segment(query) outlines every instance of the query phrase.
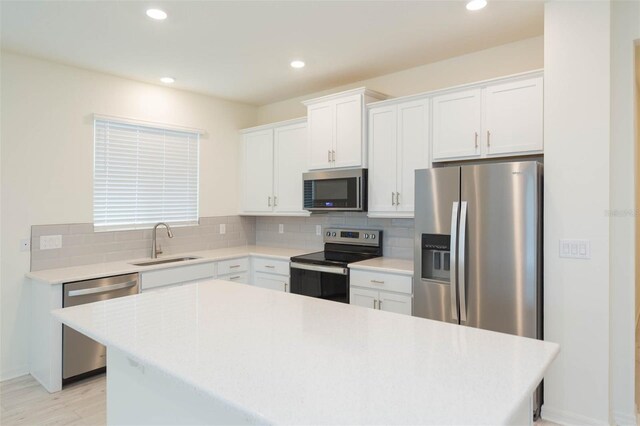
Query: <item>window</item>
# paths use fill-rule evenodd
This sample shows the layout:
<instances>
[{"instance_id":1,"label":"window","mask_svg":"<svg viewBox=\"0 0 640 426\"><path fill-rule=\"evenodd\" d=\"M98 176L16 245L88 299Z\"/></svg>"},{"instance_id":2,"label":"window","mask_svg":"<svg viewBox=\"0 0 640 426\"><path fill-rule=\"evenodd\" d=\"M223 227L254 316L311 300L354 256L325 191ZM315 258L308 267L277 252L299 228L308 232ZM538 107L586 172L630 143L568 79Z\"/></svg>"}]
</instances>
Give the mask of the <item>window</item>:
<instances>
[{"instance_id":1,"label":"window","mask_svg":"<svg viewBox=\"0 0 640 426\"><path fill-rule=\"evenodd\" d=\"M198 220L198 172L199 132L178 130L133 122L126 120L96 118L94 122L94 227L98 230L148 228L161 221L173 224L195 224Z\"/></svg>"}]
</instances>

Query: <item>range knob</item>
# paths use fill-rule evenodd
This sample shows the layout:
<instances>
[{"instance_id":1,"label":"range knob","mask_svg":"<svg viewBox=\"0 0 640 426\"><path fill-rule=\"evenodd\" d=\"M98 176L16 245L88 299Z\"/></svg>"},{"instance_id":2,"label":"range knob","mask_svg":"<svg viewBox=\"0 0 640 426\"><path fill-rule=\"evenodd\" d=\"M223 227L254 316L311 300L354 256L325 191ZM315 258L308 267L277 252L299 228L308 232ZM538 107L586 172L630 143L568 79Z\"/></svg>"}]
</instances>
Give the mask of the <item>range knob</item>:
<instances>
[{"instance_id":1,"label":"range knob","mask_svg":"<svg viewBox=\"0 0 640 426\"><path fill-rule=\"evenodd\" d=\"M367 239L369 239L369 234L364 234L364 238Z\"/></svg>"},{"instance_id":2,"label":"range knob","mask_svg":"<svg viewBox=\"0 0 640 426\"><path fill-rule=\"evenodd\" d=\"M331 232L327 231L326 234L327 237L331 236Z\"/></svg>"},{"instance_id":3,"label":"range knob","mask_svg":"<svg viewBox=\"0 0 640 426\"><path fill-rule=\"evenodd\" d=\"M371 234L371 239L376 239L376 235L375 234Z\"/></svg>"},{"instance_id":4,"label":"range knob","mask_svg":"<svg viewBox=\"0 0 640 426\"><path fill-rule=\"evenodd\" d=\"M331 236L334 237L336 236L336 232L332 232Z\"/></svg>"}]
</instances>

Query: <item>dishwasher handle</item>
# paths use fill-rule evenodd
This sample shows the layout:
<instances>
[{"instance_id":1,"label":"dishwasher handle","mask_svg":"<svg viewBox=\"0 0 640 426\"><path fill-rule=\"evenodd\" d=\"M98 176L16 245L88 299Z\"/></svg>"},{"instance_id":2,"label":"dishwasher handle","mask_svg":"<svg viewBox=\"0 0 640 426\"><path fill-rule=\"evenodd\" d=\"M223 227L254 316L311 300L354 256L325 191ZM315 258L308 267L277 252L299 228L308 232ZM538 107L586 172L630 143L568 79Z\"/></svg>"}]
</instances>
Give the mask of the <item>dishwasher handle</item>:
<instances>
[{"instance_id":1,"label":"dishwasher handle","mask_svg":"<svg viewBox=\"0 0 640 426\"><path fill-rule=\"evenodd\" d=\"M89 295L103 293L132 287L136 285L137 281L134 280L122 283L105 286L96 287L76 290L69 291L67 296L71 297Z\"/></svg>"}]
</instances>

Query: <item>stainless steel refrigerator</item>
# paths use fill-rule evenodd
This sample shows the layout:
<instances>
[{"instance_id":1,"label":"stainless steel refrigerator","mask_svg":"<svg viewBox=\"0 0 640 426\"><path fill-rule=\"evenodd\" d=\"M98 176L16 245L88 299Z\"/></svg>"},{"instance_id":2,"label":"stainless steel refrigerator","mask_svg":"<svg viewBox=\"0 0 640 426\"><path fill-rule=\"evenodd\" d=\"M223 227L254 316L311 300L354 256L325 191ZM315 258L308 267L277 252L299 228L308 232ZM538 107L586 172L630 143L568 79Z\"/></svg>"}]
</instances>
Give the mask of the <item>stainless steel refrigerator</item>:
<instances>
[{"instance_id":1,"label":"stainless steel refrigerator","mask_svg":"<svg viewBox=\"0 0 640 426\"><path fill-rule=\"evenodd\" d=\"M415 258L413 315L421 317L533 338L542 339L542 164L534 161L525 161L436 168L415 171ZM538 416L542 398L540 386L534 399L534 417Z\"/></svg>"}]
</instances>

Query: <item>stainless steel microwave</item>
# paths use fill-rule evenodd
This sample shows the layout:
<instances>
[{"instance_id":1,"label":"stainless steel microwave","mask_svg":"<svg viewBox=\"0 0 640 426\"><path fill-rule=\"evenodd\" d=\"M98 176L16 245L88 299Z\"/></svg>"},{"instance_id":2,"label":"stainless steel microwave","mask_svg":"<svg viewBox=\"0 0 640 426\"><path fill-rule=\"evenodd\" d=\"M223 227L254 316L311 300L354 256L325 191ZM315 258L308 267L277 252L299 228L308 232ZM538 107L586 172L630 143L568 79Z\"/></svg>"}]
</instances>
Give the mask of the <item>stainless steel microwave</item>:
<instances>
[{"instance_id":1,"label":"stainless steel microwave","mask_svg":"<svg viewBox=\"0 0 640 426\"><path fill-rule=\"evenodd\" d=\"M360 169L332 170L303 173L304 201L304 209L311 211L367 211L367 169L358 168Z\"/></svg>"}]
</instances>

